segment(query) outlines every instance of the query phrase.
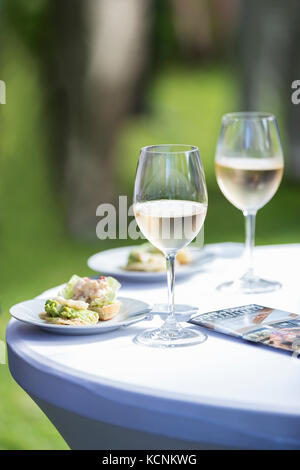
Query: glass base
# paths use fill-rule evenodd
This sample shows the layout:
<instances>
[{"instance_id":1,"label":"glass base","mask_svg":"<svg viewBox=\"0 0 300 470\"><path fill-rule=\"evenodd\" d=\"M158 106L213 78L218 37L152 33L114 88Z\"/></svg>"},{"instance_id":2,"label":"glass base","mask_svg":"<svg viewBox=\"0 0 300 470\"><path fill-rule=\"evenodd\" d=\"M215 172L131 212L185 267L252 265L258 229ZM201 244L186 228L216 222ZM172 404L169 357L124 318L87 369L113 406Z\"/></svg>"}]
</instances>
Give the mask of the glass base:
<instances>
[{"instance_id":1,"label":"glass base","mask_svg":"<svg viewBox=\"0 0 300 470\"><path fill-rule=\"evenodd\" d=\"M217 290L221 291L225 291L229 293L254 294L259 294L276 291L282 287L281 283L274 281L265 280L255 276L250 278L248 277L243 277L237 280L226 282L218 286L217 285Z\"/></svg>"},{"instance_id":2,"label":"glass base","mask_svg":"<svg viewBox=\"0 0 300 470\"><path fill-rule=\"evenodd\" d=\"M188 321L191 316L197 314L199 309L198 307L193 306L185 304L178 304L174 306L174 311L176 315L178 322L181 322ZM154 304L152 311L152 313L158 313L163 321L165 319L168 314L168 305L166 304Z\"/></svg>"},{"instance_id":3,"label":"glass base","mask_svg":"<svg viewBox=\"0 0 300 470\"><path fill-rule=\"evenodd\" d=\"M174 312L176 315L179 314L193 314L198 312L198 307L193 306L186 304L175 304L174 307ZM167 314L168 312L168 304L154 304L153 307L152 311L154 312Z\"/></svg>"},{"instance_id":4,"label":"glass base","mask_svg":"<svg viewBox=\"0 0 300 470\"><path fill-rule=\"evenodd\" d=\"M191 346L197 344L203 343L207 338L205 334L200 331L196 331L190 328L180 328L176 329L168 330L161 328L154 329L150 329L146 330L134 338L134 343L145 346L163 348L172 347L176 347Z\"/></svg>"}]
</instances>

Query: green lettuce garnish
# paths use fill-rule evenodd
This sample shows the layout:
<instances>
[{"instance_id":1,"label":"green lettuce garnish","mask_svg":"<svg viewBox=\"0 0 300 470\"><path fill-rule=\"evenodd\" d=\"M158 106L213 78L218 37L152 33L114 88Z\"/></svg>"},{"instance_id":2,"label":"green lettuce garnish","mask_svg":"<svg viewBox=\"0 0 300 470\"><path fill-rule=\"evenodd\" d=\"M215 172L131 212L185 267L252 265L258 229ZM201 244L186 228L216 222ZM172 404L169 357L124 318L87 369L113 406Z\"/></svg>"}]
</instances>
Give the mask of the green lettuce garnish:
<instances>
[{"instance_id":1,"label":"green lettuce garnish","mask_svg":"<svg viewBox=\"0 0 300 470\"><path fill-rule=\"evenodd\" d=\"M64 288L60 291L59 295L64 298L67 299L71 299L74 291L74 288L80 277L74 274L66 284Z\"/></svg>"},{"instance_id":2,"label":"green lettuce garnish","mask_svg":"<svg viewBox=\"0 0 300 470\"><path fill-rule=\"evenodd\" d=\"M106 279L111 289L115 296L116 296L117 293L121 286L121 285L115 278L108 276Z\"/></svg>"}]
</instances>

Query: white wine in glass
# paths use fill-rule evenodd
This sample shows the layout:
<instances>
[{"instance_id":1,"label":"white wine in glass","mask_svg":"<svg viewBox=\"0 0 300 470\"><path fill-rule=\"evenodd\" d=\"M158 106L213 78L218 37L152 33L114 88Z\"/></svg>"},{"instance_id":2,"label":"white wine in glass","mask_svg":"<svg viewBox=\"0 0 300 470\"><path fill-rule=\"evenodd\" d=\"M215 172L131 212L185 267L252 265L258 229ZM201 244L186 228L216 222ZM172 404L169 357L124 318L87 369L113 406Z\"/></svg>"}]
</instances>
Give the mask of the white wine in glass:
<instances>
[{"instance_id":1,"label":"white wine in glass","mask_svg":"<svg viewBox=\"0 0 300 470\"><path fill-rule=\"evenodd\" d=\"M261 293L273 291L281 287L280 283L259 278L254 274L253 257L255 226L255 219L257 211L270 201L276 192L282 179L284 164L279 134L275 117L268 113L246 112L244 113L233 113L223 116L222 127L216 152L215 163L216 176L218 184L223 194L232 204L244 213L246 224L246 232L245 255L248 265L246 273L239 279L221 284L218 289L244 293Z\"/></svg>"},{"instance_id":2,"label":"white wine in glass","mask_svg":"<svg viewBox=\"0 0 300 470\"><path fill-rule=\"evenodd\" d=\"M163 252L166 258L168 285L168 316L161 328L147 330L136 336L135 343L155 347L169 347L186 346L202 342L207 338L202 332L188 327L184 328L176 322L174 303L175 271L175 260L177 252L186 246L197 236L201 229L205 219L207 208L207 193L204 173L198 148L194 146L180 145L155 145L141 149L136 175L134 194L134 213L138 226L145 237L156 247Z\"/></svg>"},{"instance_id":3,"label":"white wine in glass","mask_svg":"<svg viewBox=\"0 0 300 470\"><path fill-rule=\"evenodd\" d=\"M224 195L234 206L243 211L256 211L265 205L275 194L281 181L283 172L283 163L281 159L261 158L233 158L220 156L216 162L216 175L219 186Z\"/></svg>"},{"instance_id":4,"label":"white wine in glass","mask_svg":"<svg viewBox=\"0 0 300 470\"><path fill-rule=\"evenodd\" d=\"M151 243L163 252L173 250L178 251L190 243L198 234L204 222L206 214L207 208L206 204L191 201L173 200L160 200L135 204L134 210L136 221L142 232Z\"/></svg>"}]
</instances>

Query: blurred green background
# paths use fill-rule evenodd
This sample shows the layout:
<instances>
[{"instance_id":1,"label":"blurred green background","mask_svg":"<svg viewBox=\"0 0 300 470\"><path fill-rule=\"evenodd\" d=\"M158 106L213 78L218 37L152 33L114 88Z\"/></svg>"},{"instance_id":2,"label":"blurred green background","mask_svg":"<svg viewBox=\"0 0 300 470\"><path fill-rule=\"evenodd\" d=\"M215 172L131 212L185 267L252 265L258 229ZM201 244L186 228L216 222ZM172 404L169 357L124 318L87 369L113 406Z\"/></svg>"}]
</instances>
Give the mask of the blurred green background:
<instances>
[{"instance_id":1,"label":"blurred green background","mask_svg":"<svg viewBox=\"0 0 300 470\"><path fill-rule=\"evenodd\" d=\"M124 244L130 244L130 240L97 240L95 230L88 236L67 223L74 194L68 188L67 177L69 160L59 156L62 150L49 129L53 129L52 107L60 95L53 94L45 77L45 62L53 60L47 48L51 43L56 56L60 57L61 49L51 40L51 17L55 8L62 9L58 1L50 7L47 1L0 1L1 26L0 79L5 81L7 90L6 105L0 105L0 299L2 310L0 317L0 339L4 340L9 307L15 303L32 297L44 290L65 281L74 273L85 275L90 272L86 265L87 258L95 252ZM168 9L157 2L151 5L151 22L147 30L148 58L135 85L133 96L138 97L134 105L125 107L118 122L112 137L114 144L113 176L116 194L127 194L131 197L139 148L146 145L161 143L185 143L199 146L206 174L209 194L209 207L205 227L205 242L244 241L242 214L225 200L217 186L214 174L214 155L222 113L245 109L241 66L230 51L235 50L234 35L242 22L241 13L235 13L235 24L229 22L225 35L207 34L211 38L183 41L185 28L181 27L181 37L176 31L176 7L184 8L183 2L168 2ZM0 449L67 449L66 445L49 421L32 401L13 380L6 365L0 365ZM300 242L299 200L300 196L299 182L286 175L280 189L271 202L258 214L256 242L260 244ZM289 136L284 109L279 108L280 130L287 158ZM206 2L199 2L213 18L218 16L221 2L214 2L214 11L209 10ZM241 2L228 2L230 12L235 12ZM100 200L98 194L92 212L100 202L106 202L105 193ZM71 8L69 0L61 0L66 11ZM94 127L101 129L102 123L100 118ZM106 168L105 154L102 162L104 175ZM267 111L274 111L271 100ZM285 86L290 90L290 83L286 81ZM215 23L209 27L214 33Z\"/></svg>"}]
</instances>

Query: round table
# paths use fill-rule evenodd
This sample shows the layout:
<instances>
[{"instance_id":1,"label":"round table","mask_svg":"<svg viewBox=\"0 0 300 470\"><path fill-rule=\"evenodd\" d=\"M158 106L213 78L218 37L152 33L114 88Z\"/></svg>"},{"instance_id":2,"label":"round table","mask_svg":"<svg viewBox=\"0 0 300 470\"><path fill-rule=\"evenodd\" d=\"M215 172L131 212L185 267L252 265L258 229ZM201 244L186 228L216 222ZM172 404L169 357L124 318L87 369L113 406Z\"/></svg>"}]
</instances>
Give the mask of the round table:
<instances>
[{"instance_id":1,"label":"round table","mask_svg":"<svg viewBox=\"0 0 300 470\"><path fill-rule=\"evenodd\" d=\"M53 335L11 319L7 328L7 339L9 366L13 377L44 411L72 449L174 449L229 448L281 449L300 448L300 360L287 353L208 331L208 340L202 344L169 350L143 347L135 344L132 339L140 330L162 323L158 315L150 321L144 321L116 331L100 335L75 337ZM300 289L299 285L300 245L284 245L257 247L255 253L258 274L283 282L283 288L277 292L261 295L230 296L216 291L216 284L231 278L239 263L238 259L220 258L204 266L198 274L177 283L176 290L176 302L198 305L201 313L220 308L253 303L280 308L300 314ZM162 284L136 284L123 284L122 295L138 298L152 303L166 302L166 286Z\"/></svg>"}]
</instances>

